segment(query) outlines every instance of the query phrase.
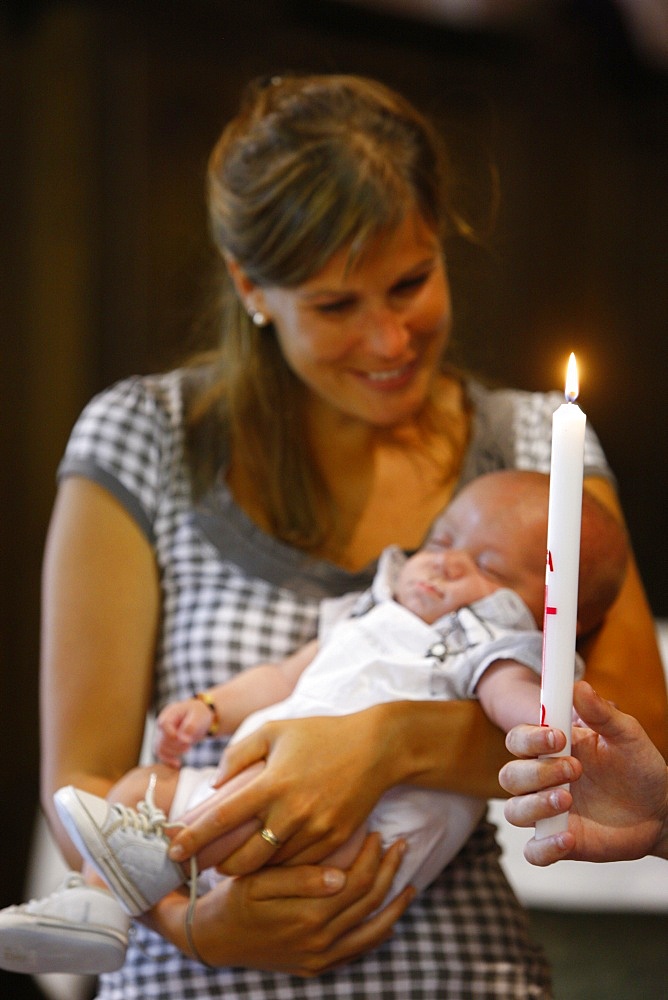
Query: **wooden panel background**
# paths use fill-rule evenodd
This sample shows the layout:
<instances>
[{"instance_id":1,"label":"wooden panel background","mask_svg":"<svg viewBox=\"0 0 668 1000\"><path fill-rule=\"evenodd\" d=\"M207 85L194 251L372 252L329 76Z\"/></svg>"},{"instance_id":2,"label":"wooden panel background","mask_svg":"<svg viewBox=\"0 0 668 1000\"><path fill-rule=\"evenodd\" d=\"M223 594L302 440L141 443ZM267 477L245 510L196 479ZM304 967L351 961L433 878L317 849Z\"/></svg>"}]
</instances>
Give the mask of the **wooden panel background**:
<instances>
[{"instance_id":1,"label":"wooden panel background","mask_svg":"<svg viewBox=\"0 0 668 1000\"><path fill-rule=\"evenodd\" d=\"M210 258L203 203L203 169L209 149L248 77L290 69L361 71L395 84L443 122L474 182L482 181L487 155L498 165L503 195L494 243L453 264L458 339L466 362L489 375L528 388L560 387L567 352L575 347L582 365L582 405L598 430L621 482L621 492L653 610L668 617L664 512L668 465L665 445L668 206L668 71L647 65L629 40L612 2L536 4L542 12L514 31L468 32L363 13L347 4L270 0L108 3L6 2L0 14L0 90L2 229L0 260L0 458L4 472L0 493L1 618L0 647L0 786L6 814L0 828L0 906L19 897L36 799L39 569L56 468L72 422L90 394L120 376L169 364L193 341L206 293Z\"/></svg>"}]
</instances>

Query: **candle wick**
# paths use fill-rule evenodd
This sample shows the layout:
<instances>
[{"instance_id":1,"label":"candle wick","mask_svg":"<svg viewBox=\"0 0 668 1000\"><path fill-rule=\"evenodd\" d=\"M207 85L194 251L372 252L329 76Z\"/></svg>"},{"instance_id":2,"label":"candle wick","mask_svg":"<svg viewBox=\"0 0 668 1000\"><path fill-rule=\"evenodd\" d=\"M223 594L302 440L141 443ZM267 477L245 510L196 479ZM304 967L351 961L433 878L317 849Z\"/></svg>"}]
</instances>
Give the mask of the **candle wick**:
<instances>
[{"instance_id":1,"label":"candle wick","mask_svg":"<svg viewBox=\"0 0 668 1000\"><path fill-rule=\"evenodd\" d=\"M566 391L565 394L565 398L568 403L573 403L577 400L579 393L576 391Z\"/></svg>"}]
</instances>

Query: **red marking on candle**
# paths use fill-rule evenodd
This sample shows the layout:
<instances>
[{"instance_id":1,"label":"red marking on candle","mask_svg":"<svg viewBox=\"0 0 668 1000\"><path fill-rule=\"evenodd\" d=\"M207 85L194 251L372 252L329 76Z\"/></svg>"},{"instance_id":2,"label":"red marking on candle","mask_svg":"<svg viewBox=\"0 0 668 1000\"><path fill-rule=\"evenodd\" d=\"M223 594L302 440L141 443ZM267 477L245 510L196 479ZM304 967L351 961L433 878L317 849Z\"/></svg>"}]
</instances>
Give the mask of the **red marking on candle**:
<instances>
[{"instance_id":1,"label":"red marking on candle","mask_svg":"<svg viewBox=\"0 0 668 1000\"><path fill-rule=\"evenodd\" d=\"M540 724L541 726L545 726L547 725L545 717L546 713L545 706L541 703Z\"/></svg>"},{"instance_id":2,"label":"red marking on candle","mask_svg":"<svg viewBox=\"0 0 668 1000\"><path fill-rule=\"evenodd\" d=\"M557 613L557 607L547 606L545 608L545 614L548 615L556 615Z\"/></svg>"},{"instance_id":3,"label":"red marking on candle","mask_svg":"<svg viewBox=\"0 0 668 1000\"><path fill-rule=\"evenodd\" d=\"M550 550L548 548L547 553L547 565L553 573L554 569L552 558L552 554Z\"/></svg>"}]
</instances>

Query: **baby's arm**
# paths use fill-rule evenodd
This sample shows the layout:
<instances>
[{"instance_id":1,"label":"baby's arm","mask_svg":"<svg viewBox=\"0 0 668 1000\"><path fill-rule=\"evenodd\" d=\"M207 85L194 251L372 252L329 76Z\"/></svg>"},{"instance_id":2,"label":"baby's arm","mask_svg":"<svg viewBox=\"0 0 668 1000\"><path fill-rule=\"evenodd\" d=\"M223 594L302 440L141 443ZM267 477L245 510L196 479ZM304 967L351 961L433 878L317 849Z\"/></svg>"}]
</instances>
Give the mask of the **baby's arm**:
<instances>
[{"instance_id":1,"label":"baby's arm","mask_svg":"<svg viewBox=\"0 0 668 1000\"><path fill-rule=\"evenodd\" d=\"M233 733L241 722L252 712L282 700L291 693L303 671L311 662L317 651L317 640L313 640L283 660L275 663L264 663L241 673L230 680L189 699L168 704L158 716L155 754L161 762L178 768L182 756L188 748L208 735Z\"/></svg>"},{"instance_id":2,"label":"baby's arm","mask_svg":"<svg viewBox=\"0 0 668 1000\"><path fill-rule=\"evenodd\" d=\"M499 660L492 664L485 672L479 681L476 690L476 694L487 717L505 732L522 723L538 724L540 715L540 679L534 671L514 660Z\"/></svg>"}]
</instances>

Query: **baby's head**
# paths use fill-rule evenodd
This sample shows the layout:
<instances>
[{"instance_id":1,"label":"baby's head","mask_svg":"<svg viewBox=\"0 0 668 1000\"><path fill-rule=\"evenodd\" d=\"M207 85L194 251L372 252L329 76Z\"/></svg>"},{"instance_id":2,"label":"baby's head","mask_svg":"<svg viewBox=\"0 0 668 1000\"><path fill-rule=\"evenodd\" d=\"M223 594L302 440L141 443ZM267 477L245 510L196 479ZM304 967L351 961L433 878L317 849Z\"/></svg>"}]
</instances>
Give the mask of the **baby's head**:
<instances>
[{"instance_id":1,"label":"baby's head","mask_svg":"<svg viewBox=\"0 0 668 1000\"><path fill-rule=\"evenodd\" d=\"M586 635L600 625L606 613L617 597L625 579L628 557L628 539L624 527L602 503L585 490L583 496L580 553L578 602L578 636Z\"/></svg>"},{"instance_id":2,"label":"baby's head","mask_svg":"<svg viewBox=\"0 0 668 1000\"><path fill-rule=\"evenodd\" d=\"M529 471L503 470L476 478L460 491L434 524L426 545L407 562L397 583L397 599L429 623L504 586L515 590L528 606L538 626L543 624L549 480L547 475ZM583 635L593 630L600 622L619 591L624 577L627 555L626 537L623 527L601 503L585 491L583 497L578 608L578 634Z\"/></svg>"}]
</instances>

